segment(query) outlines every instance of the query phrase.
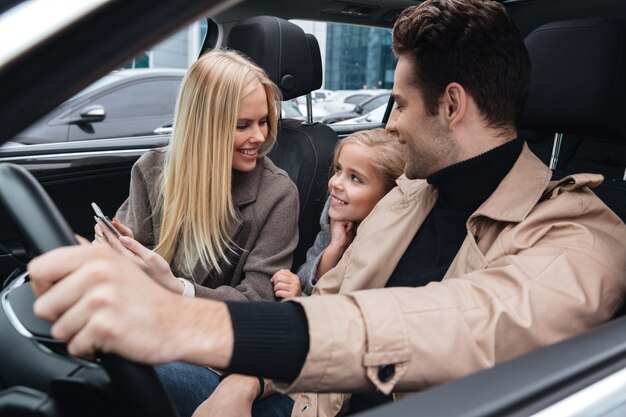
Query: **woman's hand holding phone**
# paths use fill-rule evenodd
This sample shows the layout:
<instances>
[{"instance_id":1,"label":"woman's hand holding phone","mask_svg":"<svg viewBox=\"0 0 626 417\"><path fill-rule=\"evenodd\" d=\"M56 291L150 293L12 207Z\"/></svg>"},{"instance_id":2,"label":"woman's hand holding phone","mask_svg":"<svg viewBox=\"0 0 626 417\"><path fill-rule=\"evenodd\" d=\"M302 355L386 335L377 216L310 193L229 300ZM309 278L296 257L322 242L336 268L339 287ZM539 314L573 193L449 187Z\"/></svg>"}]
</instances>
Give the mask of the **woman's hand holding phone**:
<instances>
[{"instance_id":1,"label":"woman's hand holding phone","mask_svg":"<svg viewBox=\"0 0 626 417\"><path fill-rule=\"evenodd\" d=\"M110 222L120 234L122 236L131 237L129 238L134 238L134 235L131 229L127 227L121 223L114 217ZM96 223L94 227L94 231L95 237L94 241L100 243L109 243L103 232L103 230L98 222L98 217L94 216L94 220L96 220Z\"/></svg>"},{"instance_id":2,"label":"woman's hand holding phone","mask_svg":"<svg viewBox=\"0 0 626 417\"><path fill-rule=\"evenodd\" d=\"M106 217L98 205L94 201L90 204L95 214L94 218L96 221L96 225L94 226L95 240L93 241L100 243L107 241L103 232L103 227L109 230L118 238L122 236L134 237L132 230L121 223L115 218L111 221L108 217ZM102 220L99 223L98 220Z\"/></svg>"},{"instance_id":3,"label":"woman's hand holding phone","mask_svg":"<svg viewBox=\"0 0 626 417\"><path fill-rule=\"evenodd\" d=\"M136 262L151 278L166 288L179 294L183 294L184 284L172 274L169 263L158 254L142 245L132 237L132 231L113 218L112 224L121 232L122 236L118 238L115 235L104 223L101 219L96 218L97 225L102 233L104 238L112 248Z\"/></svg>"}]
</instances>

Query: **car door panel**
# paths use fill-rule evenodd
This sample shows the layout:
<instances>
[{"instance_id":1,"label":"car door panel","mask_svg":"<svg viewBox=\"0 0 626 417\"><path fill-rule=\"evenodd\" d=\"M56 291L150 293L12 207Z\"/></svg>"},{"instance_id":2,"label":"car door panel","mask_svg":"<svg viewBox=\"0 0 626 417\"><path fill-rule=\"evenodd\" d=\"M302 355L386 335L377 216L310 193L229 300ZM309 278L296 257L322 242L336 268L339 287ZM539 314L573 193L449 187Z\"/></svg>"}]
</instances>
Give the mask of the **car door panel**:
<instances>
[{"instance_id":1,"label":"car door panel","mask_svg":"<svg viewBox=\"0 0 626 417\"><path fill-rule=\"evenodd\" d=\"M90 203L97 202L107 216L112 217L128 195L131 169L136 160L148 149L165 146L170 138L165 135L139 138L127 138L48 145L33 145L14 148L0 149L0 163L4 162L18 164L32 173L50 196L68 222L73 231L89 239L93 239L94 218ZM7 216L0 208L0 274L5 277L16 268L22 266L27 256L17 233Z\"/></svg>"}]
</instances>

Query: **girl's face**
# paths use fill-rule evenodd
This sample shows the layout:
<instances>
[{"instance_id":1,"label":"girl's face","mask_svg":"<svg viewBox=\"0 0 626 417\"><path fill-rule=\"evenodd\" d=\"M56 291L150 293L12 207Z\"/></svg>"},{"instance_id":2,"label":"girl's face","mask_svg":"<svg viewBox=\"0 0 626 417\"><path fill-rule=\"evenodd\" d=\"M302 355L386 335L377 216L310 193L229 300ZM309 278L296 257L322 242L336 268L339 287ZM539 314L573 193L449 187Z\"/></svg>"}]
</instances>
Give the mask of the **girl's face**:
<instances>
[{"instance_id":1,"label":"girl's face","mask_svg":"<svg viewBox=\"0 0 626 417\"><path fill-rule=\"evenodd\" d=\"M268 110L266 92L261 84L258 87L242 99L237 119L237 123L234 138L234 150L232 167L236 170L244 172L250 172L255 168L259 149L265 141L268 133Z\"/></svg>"},{"instance_id":2,"label":"girl's face","mask_svg":"<svg viewBox=\"0 0 626 417\"><path fill-rule=\"evenodd\" d=\"M338 157L334 175L330 179L328 185L331 198L329 213L330 218L337 221L361 222L370 212L376 204L385 194L384 184L382 176L370 162L374 156L373 150L366 146L347 142L342 148Z\"/></svg>"}]
</instances>

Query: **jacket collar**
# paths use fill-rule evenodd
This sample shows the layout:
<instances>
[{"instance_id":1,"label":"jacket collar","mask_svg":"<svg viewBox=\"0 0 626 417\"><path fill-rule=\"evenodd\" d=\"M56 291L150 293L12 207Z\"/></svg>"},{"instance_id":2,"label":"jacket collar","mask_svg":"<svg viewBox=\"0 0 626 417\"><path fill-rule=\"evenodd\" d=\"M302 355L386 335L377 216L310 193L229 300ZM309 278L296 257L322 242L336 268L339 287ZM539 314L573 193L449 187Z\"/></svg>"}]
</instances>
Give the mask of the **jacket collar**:
<instances>
[{"instance_id":1,"label":"jacket collar","mask_svg":"<svg viewBox=\"0 0 626 417\"><path fill-rule=\"evenodd\" d=\"M491 196L472 214L471 218L482 216L499 221L512 222L519 222L526 218L545 192L552 177L552 171L532 153L526 144L524 144L521 154L512 168L504 178Z\"/></svg>"},{"instance_id":2,"label":"jacket collar","mask_svg":"<svg viewBox=\"0 0 626 417\"><path fill-rule=\"evenodd\" d=\"M260 187L265 161L265 157L257 158L257 162L255 168L250 172L244 172L233 170L232 181L232 194L233 204L238 207L240 207L255 202L257 198Z\"/></svg>"},{"instance_id":3,"label":"jacket collar","mask_svg":"<svg viewBox=\"0 0 626 417\"><path fill-rule=\"evenodd\" d=\"M430 188L436 193L436 188L430 185L428 185L426 179L418 179L416 180L412 179L408 179L403 173L396 181L396 183L404 196L405 196L405 200L409 198L426 185Z\"/></svg>"}]
</instances>

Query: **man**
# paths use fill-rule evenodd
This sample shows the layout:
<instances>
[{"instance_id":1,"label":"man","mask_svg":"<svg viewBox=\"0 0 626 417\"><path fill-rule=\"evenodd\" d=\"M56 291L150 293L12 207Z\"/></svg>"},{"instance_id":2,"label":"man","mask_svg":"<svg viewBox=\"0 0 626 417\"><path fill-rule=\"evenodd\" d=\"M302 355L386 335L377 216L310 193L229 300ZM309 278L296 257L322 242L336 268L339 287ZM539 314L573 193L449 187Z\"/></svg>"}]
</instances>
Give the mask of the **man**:
<instances>
[{"instance_id":1,"label":"man","mask_svg":"<svg viewBox=\"0 0 626 417\"><path fill-rule=\"evenodd\" d=\"M586 187L599 184L601 176L581 175L550 183L551 173L517 137L515 122L522 109L528 87L529 59L521 38L501 4L486 0L429 0L402 13L393 30L393 48L398 58L393 95L398 105L387 128L406 146L406 174L359 227L357 236L337 267L320 279L315 296L284 303L224 303L180 297L158 286L137 267L109 249L85 246L59 249L34 260L29 266L36 292L41 296L35 305L36 314L54 322L53 336L68 341L71 354L90 356L97 350L115 352L139 362L154 363L180 360L287 381L286 390L294 392L359 392L347 406L347 395L328 396L318 403L315 396L303 395L296 401L295 415L335 415L343 409L360 410L390 399L384 394L413 391L457 378L582 332L612 318L626 291L626 226Z\"/></svg>"}]
</instances>

